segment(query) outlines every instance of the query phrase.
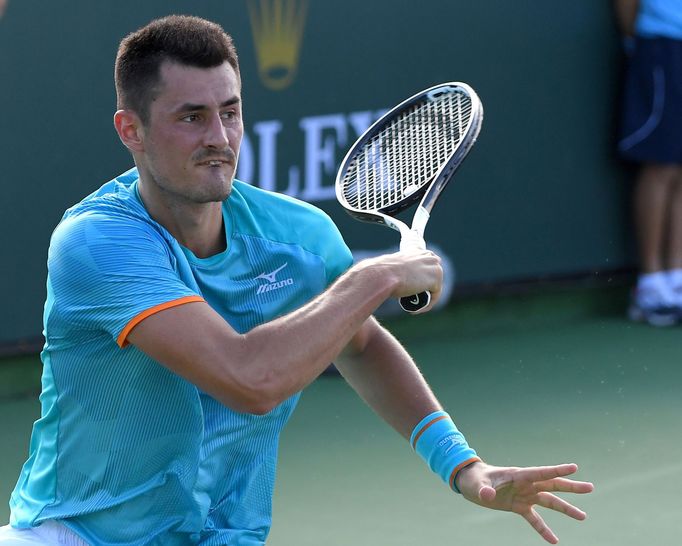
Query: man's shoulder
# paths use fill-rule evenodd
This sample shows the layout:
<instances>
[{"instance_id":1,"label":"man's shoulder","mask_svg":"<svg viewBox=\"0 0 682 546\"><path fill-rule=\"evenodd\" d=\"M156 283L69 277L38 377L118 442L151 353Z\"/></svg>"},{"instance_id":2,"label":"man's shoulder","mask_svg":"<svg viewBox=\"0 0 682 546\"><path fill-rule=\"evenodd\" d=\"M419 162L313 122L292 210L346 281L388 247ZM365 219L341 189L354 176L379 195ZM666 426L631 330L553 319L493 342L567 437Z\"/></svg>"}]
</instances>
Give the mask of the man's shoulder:
<instances>
[{"instance_id":1,"label":"man's shoulder","mask_svg":"<svg viewBox=\"0 0 682 546\"><path fill-rule=\"evenodd\" d=\"M147 234L152 235L154 239L158 239L159 226L151 219L143 205L136 196L133 184L137 179L137 169L132 169L104 184L99 188L65 211L51 238L51 247L58 246L67 241L87 241L93 243L100 240L117 239L125 236L138 238Z\"/></svg>"},{"instance_id":2,"label":"man's shoulder","mask_svg":"<svg viewBox=\"0 0 682 546\"><path fill-rule=\"evenodd\" d=\"M143 206L135 194L134 183L138 180L137 169L133 168L107 182L65 211L62 221L82 216L90 218L97 217L99 213L111 219L128 217L135 218L143 218L148 216Z\"/></svg>"},{"instance_id":3,"label":"man's shoulder","mask_svg":"<svg viewBox=\"0 0 682 546\"><path fill-rule=\"evenodd\" d=\"M329 278L334 277L352 263L352 257L335 223L323 210L311 204L289 196L261 189L235 179L232 194L226 202L228 213L234 223L233 231L243 236L250 236L280 243L296 245L311 253L322 257L334 272Z\"/></svg>"},{"instance_id":4,"label":"man's shoulder","mask_svg":"<svg viewBox=\"0 0 682 546\"><path fill-rule=\"evenodd\" d=\"M295 222L309 222L334 225L328 215L320 208L312 204L288 195L263 189L239 180L235 179L233 183L233 191L227 203L237 208L241 207L247 209L250 213L270 222L274 219L286 219L288 224Z\"/></svg>"}]
</instances>

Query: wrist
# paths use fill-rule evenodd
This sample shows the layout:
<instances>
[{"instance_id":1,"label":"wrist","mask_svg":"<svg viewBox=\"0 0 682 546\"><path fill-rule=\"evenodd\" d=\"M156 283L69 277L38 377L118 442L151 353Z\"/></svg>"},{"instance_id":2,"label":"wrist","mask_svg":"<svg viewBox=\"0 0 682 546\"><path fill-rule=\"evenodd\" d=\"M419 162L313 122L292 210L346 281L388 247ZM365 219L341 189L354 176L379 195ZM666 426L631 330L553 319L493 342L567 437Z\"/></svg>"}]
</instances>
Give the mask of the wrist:
<instances>
[{"instance_id":1,"label":"wrist","mask_svg":"<svg viewBox=\"0 0 682 546\"><path fill-rule=\"evenodd\" d=\"M461 492L462 488L462 482L466 482L467 476L471 470L480 465L483 464L483 460L478 459L471 462L462 466L456 474L454 481L454 486L457 491Z\"/></svg>"},{"instance_id":2,"label":"wrist","mask_svg":"<svg viewBox=\"0 0 682 546\"><path fill-rule=\"evenodd\" d=\"M352 270L352 274L356 277L353 281L354 286L362 286L366 287L374 293L377 293L382 303L393 295L398 290L401 280L398 271L389 264L385 263L384 256L379 257L369 258L358 262Z\"/></svg>"},{"instance_id":3,"label":"wrist","mask_svg":"<svg viewBox=\"0 0 682 546\"><path fill-rule=\"evenodd\" d=\"M437 411L428 415L414 428L410 440L411 445L415 450L425 461L431 469L436 474L456 492L460 492L456 482L458 475L463 469L480 460L476 453L469 445L461 432L457 428L448 414L443 411Z\"/></svg>"}]
</instances>

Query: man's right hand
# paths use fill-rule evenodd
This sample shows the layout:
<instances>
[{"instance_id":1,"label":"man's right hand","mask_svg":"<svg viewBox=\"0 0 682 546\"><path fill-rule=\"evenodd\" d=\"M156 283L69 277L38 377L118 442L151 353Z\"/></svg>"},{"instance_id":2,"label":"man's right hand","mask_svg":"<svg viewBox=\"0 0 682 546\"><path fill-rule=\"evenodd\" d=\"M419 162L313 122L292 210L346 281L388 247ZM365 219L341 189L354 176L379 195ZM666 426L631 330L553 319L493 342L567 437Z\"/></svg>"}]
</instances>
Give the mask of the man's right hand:
<instances>
[{"instance_id":1,"label":"man's right hand","mask_svg":"<svg viewBox=\"0 0 682 546\"><path fill-rule=\"evenodd\" d=\"M430 304L416 313L423 313L429 311L437 302L442 291L443 271L440 257L431 251L420 248L416 245L401 245L401 251L368 259L358 263L355 267L372 269L392 280L395 284L391 297L398 299L405 296L411 296L427 290L432 294Z\"/></svg>"}]
</instances>

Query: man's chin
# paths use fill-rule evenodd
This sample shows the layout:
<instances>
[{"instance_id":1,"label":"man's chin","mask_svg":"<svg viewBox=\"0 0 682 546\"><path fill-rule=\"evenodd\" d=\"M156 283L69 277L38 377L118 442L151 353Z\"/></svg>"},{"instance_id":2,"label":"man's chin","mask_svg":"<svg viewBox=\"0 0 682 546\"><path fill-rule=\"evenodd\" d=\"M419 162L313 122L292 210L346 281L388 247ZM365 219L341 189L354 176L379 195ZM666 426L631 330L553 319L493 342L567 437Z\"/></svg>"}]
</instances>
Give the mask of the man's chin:
<instances>
[{"instance_id":1,"label":"man's chin","mask_svg":"<svg viewBox=\"0 0 682 546\"><path fill-rule=\"evenodd\" d=\"M225 174L224 176L220 176L214 177L210 180L206 180L203 186L204 190L201 194L196 196L203 202L221 202L228 198L232 190L233 177Z\"/></svg>"},{"instance_id":2,"label":"man's chin","mask_svg":"<svg viewBox=\"0 0 682 546\"><path fill-rule=\"evenodd\" d=\"M215 188L215 190L208 192L203 196L202 201L206 203L215 202L223 202L228 198L231 193L232 189L232 182L227 183L220 188Z\"/></svg>"}]
</instances>

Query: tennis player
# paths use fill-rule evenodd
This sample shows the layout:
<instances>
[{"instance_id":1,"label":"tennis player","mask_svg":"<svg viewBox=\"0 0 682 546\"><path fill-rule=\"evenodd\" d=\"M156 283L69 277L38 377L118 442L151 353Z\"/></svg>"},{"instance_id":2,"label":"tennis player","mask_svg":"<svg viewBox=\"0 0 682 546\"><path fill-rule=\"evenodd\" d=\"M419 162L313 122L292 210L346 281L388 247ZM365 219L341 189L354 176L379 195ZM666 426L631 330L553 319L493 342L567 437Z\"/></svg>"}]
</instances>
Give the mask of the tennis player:
<instances>
[{"instance_id":1,"label":"tennis player","mask_svg":"<svg viewBox=\"0 0 682 546\"><path fill-rule=\"evenodd\" d=\"M173 16L155 21L123 39L114 70L119 108L113 120L121 141L132 153L136 167L112 180L68 210L52 235L48 259L48 293L44 316L42 416L34 425L28 457L11 498L11 524L0 530L0 544L264 545L271 525L271 504L279 434L295 407L301 390L318 376L344 349L351 357L338 366L350 385L402 435L451 488L481 506L520 513L549 543L557 539L533 508L537 504L582 520L586 514L551 492L587 493L593 486L564 477L577 471L575 464L520 469L497 467L482 462L433 395L406 351L371 315L384 300L430 290L437 302L443 276L439 261L431 252L414 249L369 259L352 266L351 254L330 219L313 206L244 184L234 178L243 130L241 82L237 57L231 38L216 24L193 17Z\"/></svg>"}]
</instances>

